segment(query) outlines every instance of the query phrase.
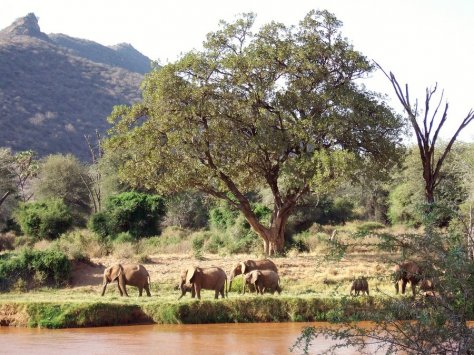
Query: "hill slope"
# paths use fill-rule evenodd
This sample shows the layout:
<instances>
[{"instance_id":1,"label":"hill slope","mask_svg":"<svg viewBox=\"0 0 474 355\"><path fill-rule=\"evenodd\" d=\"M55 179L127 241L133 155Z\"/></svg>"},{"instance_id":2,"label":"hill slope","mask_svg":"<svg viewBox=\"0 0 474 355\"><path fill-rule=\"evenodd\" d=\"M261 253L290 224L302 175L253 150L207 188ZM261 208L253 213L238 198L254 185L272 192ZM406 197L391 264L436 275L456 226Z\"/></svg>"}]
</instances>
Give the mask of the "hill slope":
<instances>
[{"instance_id":1,"label":"hill slope","mask_svg":"<svg viewBox=\"0 0 474 355\"><path fill-rule=\"evenodd\" d=\"M147 67L151 70L151 60L134 49L131 45L121 44L114 47L106 47L94 42L70 37L60 34L48 35L40 31L36 15L28 14L0 32L0 147L10 147L15 151L32 149L42 156L53 153L72 153L84 160L89 159L88 149L83 135L93 135L96 129L103 132L109 127L106 118L116 104L129 104L139 99L140 95L139 87Z\"/></svg>"}]
</instances>

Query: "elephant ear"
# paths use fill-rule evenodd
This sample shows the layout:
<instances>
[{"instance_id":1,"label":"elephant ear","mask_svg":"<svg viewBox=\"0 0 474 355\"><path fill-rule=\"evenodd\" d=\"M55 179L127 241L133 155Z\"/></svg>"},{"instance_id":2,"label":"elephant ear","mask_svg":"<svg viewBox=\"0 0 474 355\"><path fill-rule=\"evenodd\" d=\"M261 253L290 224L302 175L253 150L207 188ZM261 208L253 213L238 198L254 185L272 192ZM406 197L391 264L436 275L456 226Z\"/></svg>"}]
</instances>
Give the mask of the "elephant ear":
<instances>
[{"instance_id":1,"label":"elephant ear","mask_svg":"<svg viewBox=\"0 0 474 355\"><path fill-rule=\"evenodd\" d=\"M261 274L261 272L259 271L254 271L253 273L252 271L251 282L252 284L256 284L255 283L258 279L258 278Z\"/></svg>"},{"instance_id":2,"label":"elephant ear","mask_svg":"<svg viewBox=\"0 0 474 355\"><path fill-rule=\"evenodd\" d=\"M110 274L110 278L112 282L116 280L122 273L123 269L121 265L119 264L111 267Z\"/></svg>"},{"instance_id":3,"label":"elephant ear","mask_svg":"<svg viewBox=\"0 0 474 355\"><path fill-rule=\"evenodd\" d=\"M196 272L197 267L191 267L187 270L186 279L186 283L192 283L191 279L192 280Z\"/></svg>"},{"instance_id":4,"label":"elephant ear","mask_svg":"<svg viewBox=\"0 0 474 355\"><path fill-rule=\"evenodd\" d=\"M246 273L247 266L245 262L241 262L241 273L244 274Z\"/></svg>"}]
</instances>

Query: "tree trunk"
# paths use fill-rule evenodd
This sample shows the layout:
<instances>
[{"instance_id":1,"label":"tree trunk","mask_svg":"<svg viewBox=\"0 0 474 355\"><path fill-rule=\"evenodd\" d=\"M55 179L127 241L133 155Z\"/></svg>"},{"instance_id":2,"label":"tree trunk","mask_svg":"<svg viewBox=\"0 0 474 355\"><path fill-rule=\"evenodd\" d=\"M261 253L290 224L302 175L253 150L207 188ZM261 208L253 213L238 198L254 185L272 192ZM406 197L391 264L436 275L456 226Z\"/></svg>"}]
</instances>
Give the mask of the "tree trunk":
<instances>
[{"instance_id":1,"label":"tree trunk","mask_svg":"<svg viewBox=\"0 0 474 355\"><path fill-rule=\"evenodd\" d=\"M252 228L263 240L264 254L268 256L278 254L282 254L284 251L284 241L285 243L284 235L286 224L292 208L294 204L292 204L273 212L272 222L270 228L263 226L253 213L251 210L241 209L242 212Z\"/></svg>"}]
</instances>

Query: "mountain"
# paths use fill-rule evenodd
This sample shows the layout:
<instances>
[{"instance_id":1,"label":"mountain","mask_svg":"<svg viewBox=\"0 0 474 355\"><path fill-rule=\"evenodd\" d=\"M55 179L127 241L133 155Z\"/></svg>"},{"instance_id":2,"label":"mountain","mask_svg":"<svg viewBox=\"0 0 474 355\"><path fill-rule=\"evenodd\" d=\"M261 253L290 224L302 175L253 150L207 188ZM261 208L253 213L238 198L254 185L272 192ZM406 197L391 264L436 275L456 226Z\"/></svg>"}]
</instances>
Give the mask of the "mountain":
<instances>
[{"instance_id":1,"label":"mountain","mask_svg":"<svg viewBox=\"0 0 474 355\"><path fill-rule=\"evenodd\" d=\"M103 133L110 127L106 120L114 105L133 103L140 99L140 85L145 73L151 70L151 60L128 44L121 44L109 47L88 40L73 38L63 34L46 34L41 32L36 15L30 13L26 17L17 19L11 25L0 31L0 147L10 147L15 151L32 149L42 156L54 153L71 153L83 160L90 159L84 135L95 135L96 129Z\"/></svg>"}]
</instances>

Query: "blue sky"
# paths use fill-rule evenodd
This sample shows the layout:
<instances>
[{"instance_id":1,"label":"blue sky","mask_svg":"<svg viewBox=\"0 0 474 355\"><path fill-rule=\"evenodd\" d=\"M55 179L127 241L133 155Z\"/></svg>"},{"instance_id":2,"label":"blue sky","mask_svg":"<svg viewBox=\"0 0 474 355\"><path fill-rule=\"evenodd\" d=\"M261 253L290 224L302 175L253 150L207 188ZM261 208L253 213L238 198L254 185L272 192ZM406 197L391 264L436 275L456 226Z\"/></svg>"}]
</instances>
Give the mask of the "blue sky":
<instances>
[{"instance_id":1,"label":"blue sky","mask_svg":"<svg viewBox=\"0 0 474 355\"><path fill-rule=\"evenodd\" d=\"M425 88L438 82L438 87L445 90L445 96L450 104L448 124L442 136L447 137L458 123L474 105L474 96L472 88L474 80L473 60L474 50L474 0L320 0L314 1L292 0L252 0L226 1L208 0L164 1L142 0L1 0L0 28L6 27L17 18L33 11L38 17L42 31L48 33L62 33L75 37L92 40L105 45L127 42L146 55L164 64L178 58L180 54L195 48L199 48L207 33L216 29L220 19L231 21L238 13L253 12L257 13L257 24L275 20L289 25L296 24L312 9L326 9L332 12L344 23L342 31L357 50L380 63L386 70L393 71L401 83L409 83L412 97L423 99ZM369 88L388 95L389 104L401 113L401 108L394 96L390 83L379 72L364 81ZM474 141L474 123L460 136L463 140Z\"/></svg>"}]
</instances>

